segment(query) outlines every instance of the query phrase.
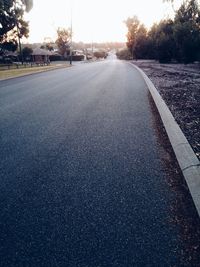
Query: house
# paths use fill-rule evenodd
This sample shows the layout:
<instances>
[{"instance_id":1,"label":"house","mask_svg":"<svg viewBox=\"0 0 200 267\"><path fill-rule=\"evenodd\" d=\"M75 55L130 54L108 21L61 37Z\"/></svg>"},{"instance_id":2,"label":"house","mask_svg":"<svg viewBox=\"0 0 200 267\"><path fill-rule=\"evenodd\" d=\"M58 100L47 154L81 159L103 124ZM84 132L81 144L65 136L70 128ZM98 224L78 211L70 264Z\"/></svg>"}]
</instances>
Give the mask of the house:
<instances>
[{"instance_id":1,"label":"house","mask_svg":"<svg viewBox=\"0 0 200 267\"><path fill-rule=\"evenodd\" d=\"M39 48L35 48L34 50L33 48L33 51L31 55L32 59L32 63L33 62L37 64L48 64L50 63L49 56L52 55L52 52L49 51L44 49Z\"/></svg>"}]
</instances>

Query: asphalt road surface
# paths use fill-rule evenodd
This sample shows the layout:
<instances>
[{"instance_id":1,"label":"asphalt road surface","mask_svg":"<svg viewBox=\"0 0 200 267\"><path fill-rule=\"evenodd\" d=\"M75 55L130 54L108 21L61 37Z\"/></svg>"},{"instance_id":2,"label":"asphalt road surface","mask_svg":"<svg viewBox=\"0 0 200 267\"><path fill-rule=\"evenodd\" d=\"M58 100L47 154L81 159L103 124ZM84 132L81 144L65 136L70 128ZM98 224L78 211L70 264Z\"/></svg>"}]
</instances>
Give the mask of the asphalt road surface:
<instances>
[{"instance_id":1,"label":"asphalt road surface","mask_svg":"<svg viewBox=\"0 0 200 267\"><path fill-rule=\"evenodd\" d=\"M108 60L94 63L82 64L72 67L0 82L0 234L0 266L16 266L33 267L38 266L57 267L121 267L144 266L181 266L181 256L184 250L178 225L170 223L171 207L175 194L167 182L168 171L162 160L164 152L160 145L155 127L154 117L149 100L149 94L145 84L138 72L128 64L115 60Z\"/></svg>"}]
</instances>

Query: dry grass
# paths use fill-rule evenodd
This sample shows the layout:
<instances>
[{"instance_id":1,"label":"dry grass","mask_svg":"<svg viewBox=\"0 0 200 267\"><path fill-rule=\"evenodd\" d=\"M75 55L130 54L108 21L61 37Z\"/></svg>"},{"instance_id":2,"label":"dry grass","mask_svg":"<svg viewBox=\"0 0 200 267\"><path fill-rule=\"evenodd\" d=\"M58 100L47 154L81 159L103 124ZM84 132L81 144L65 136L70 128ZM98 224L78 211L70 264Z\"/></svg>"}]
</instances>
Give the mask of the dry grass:
<instances>
[{"instance_id":1,"label":"dry grass","mask_svg":"<svg viewBox=\"0 0 200 267\"><path fill-rule=\"evenodd\" d=\"M22 76L30 74L37 73L50 70L61 68L68 67L70 66L66 64L59 64L57 65L41 66L31 67L16 69L1 70L0 73L0 80Z\"/></svg>"}]
</instances>

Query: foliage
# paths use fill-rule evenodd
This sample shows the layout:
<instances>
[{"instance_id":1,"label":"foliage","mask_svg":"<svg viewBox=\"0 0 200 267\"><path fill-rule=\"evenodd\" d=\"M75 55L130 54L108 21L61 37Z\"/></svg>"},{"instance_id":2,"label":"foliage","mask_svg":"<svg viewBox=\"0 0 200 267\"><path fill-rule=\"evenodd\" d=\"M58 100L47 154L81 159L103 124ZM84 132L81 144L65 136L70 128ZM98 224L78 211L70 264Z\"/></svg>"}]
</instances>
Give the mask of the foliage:
<instances>
[{"instance_id":1,"label":"foliage","mask_svg":"<svg viewBox=\"0 0 200 267\"><path fill-rule=\"evenodd\" d=\"M155 25L149 33L149 35L152 41L153 47L155 48L154 57L154 58L159 60L161 62L170 62L173 58L174 60L174 56L176 53L176 47L174 39L173 31L173 27L174 25L173 21L169 19L170 20L165 20L161 21L158 25Z\"/></svg>"},{"instance_id":2,"label":"foliage","mask_svg":"<svg viewBox=\"0 0 200 267\"><path fill-rule=\"evenodd\" d=\"M174 35L176 43L176 44L178 48L177 54L179 59L185 63L189 63L194 61L197 60L198 54L199 54L200 44L200 11L198 7L197 3L195 0L191 0L191 1L182 4L180 8L177 12L175 18Z\"/></svg>"},{"instance_id":3,"label":"foliage","mask_svg":"<svg viewBox=\"0 0 200 267\"><path fill-rule=\"evenodd\" d=\"M127 38L127 46L132 56L132 58L138 59L141 58L149 58L150 56L150 45L151 45L147 30L143 24L142 25L137 17L138 16L135 16L131 18L129 17L125 22L128 29Z\"/></svg>"},{"instance_id":4,"label":"foliage","mask_svg":"<svg viewBox=\"0 0 200 267\"><path fill-rule=\"evenodd\" d=\"M149 49L149 37L148 39L147 31L143 24L141 24L138 28L137 33L135 38L134 53L134 57L137 59L144 59L149 57L148 53Z\"/></svg>"},{"instance_id":5,"label":"foliage","mask_svg":"<svg viewBox=\"0 0 200 267\"><path fill-rule=\"evenodd\" d=\"M107 56L107 52L103 51L95 51L94 54L95 57L98 58L106 58Z\"/></svg>"},{"instance_id":6,"label":"foliage","mask_svg":"<svg viewBox=\"0 0 200 267\"><path fill-rule=\"evenodd\" d=\"M0 0L0 50L12 50L12 51L16 50L17 46L17 40L18 36L20 38L24 36L27 37L29 32L28 28L28 24L23 18L24 12L29 12L32 7L33 1L31 0Z\"/></svg>"},{"instance_id":7,"label":"foliage","mask_svg":"<svg viewBox=\"0 0 200 267\"><path fill-rule=\"evenodd\" d=\"M40 46L41 49L45 49L49 51L54 51L54 47L52 42L48 42L50 43L46 43Z\"/></svg>"},{"instance_id":8,"label":"foliage","mask_svg":"<svg viewBox=\"0 0 200 267\"><path fill-rule=\"evenodd\" d=\"M28 47L24 47L22 50L22 54L24 59L27 60L25 59L30 59L30 55L31 55L33 51L32 48Z\"/></svg>"},{"instance_id":9,"label":"foliage","mask_svg":"<svg viewBox=\"0 0 200 267\"><path fill-rule=\"evenodd\" d=\"M69 30L71 29L59 28L57 30L57 38L56 42L59 52L63 57L67 57L69 55L70 51L70 43L72 35L71 31Z\"/></svg>"},{"instance_id":10,"label":"foliage","mask_svg":"<svg viewBox=\"0 0 200 267\"><path fill-rule=\"evenodd\" d=\"M129 18L125 22L128 29L127 40L127 47L132 55L132 58L144 58L156 59L162 62L169 62L173 60L180 62L188 63L193 62L200 59L200 10L198 4L196 0L189 0L184 2L176 12L173 20L169 19L160 21L158 24L154 24L148 32L143 25L139 21L137 17Z\"/></svg>"},{"instance_id":11,"label":"foliage","mask_svg":"<svg viewBox=\"0 0 200 267\"><path fill-rule=\"evenodd\" d=\"M140 22L137 16L135 16L131 18L129 17L125 22L125 23L128 29L127 38L127 46L130 51L130 53L132 54L132 58L134 55L134 51L136 43L136 38L138 31L138 30L140 26Z\"/></svg>"},{"instance_id":12,"label":"foliage","mask_svg":"<svg viewBox=\"0 0 200 267\"><path fill-rule=\"evenodd\" d=\"M4 54L4 50L11 51L13 52L17 50L18 45L16 40L11 40L7 41L3 41L1 44L0 42L0 54Z\"/></svg>"},{"instance_id":13,"label":"foliage","mask_svg":"<svg viewBox=\"0 0 200 267\"><path fill-rule=\"evenodd\" d=\"M131 54L129 49L125 48L126 49L121 49L116 52L117 59L118 58L123 60L127 60L131 59Z\"/></svg>"}]
</instances>

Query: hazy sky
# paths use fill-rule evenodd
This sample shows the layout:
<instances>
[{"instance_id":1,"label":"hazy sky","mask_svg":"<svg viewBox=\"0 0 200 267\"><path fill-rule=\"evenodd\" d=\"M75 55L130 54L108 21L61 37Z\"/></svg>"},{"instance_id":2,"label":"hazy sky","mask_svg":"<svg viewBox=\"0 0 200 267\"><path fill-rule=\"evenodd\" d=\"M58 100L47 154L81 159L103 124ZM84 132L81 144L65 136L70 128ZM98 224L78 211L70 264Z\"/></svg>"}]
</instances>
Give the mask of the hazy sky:
<instances>
[{"instance_id":1,"label":"hazy sky","mask_svg":"<svg viewBox=\"0 0 200 267\"><path fill-rule=\"evenodd\" d=\"M43 42L45 37L49 37L55 40L56 36L56 30L59 26L68 28L71 24L71 13L72 15L73 37L74 41L94 42L115 41L126 41L126 25L122 22L130 16L137 15L141 22L143 22L148 28L155 22L165 17L171 12L171 8L169 4L163 4L163 0L100 0L59 0L55 1L43 0L34 0L34 7L26 17L26 18L30 23L30 33L29 42Z\"/></svg>"}]
</instances>

